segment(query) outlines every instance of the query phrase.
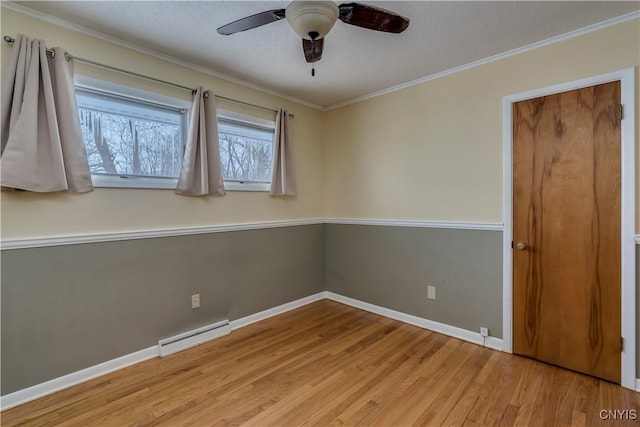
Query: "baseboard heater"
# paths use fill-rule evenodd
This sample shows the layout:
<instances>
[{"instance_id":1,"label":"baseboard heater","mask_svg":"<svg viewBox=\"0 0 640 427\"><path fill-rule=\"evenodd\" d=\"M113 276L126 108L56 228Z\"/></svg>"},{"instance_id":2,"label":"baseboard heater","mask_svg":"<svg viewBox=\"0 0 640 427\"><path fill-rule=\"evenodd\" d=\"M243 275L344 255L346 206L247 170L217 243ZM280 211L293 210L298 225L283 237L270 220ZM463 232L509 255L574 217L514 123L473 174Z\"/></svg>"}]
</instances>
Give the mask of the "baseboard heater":
<instances>
[{"instance_id":1,"label":"baseboard heater","mask_svg":"<svg viewBox=\"0 0 640 427\"><path fill-rule=\"evenodd\" d=\"M159 349L160 357L164 357L169 355L186 349L223 336L229 334L231 330L229 320L224 320L207 326L202 327L164 339L159 340Z\"/></svg>"}]
</instances>

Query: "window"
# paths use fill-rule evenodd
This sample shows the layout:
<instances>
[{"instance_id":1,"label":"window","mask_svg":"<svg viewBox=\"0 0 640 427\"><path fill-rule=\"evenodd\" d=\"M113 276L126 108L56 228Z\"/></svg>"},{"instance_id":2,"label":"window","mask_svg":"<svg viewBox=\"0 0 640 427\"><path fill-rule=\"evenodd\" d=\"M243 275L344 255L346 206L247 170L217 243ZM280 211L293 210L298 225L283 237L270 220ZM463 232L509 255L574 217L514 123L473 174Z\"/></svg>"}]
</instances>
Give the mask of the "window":
<instances>
[{"instance_id":1,"label":"window","mask_svg":"<svg viewBox=\"0 0 640 427\"><path fill-rule=\"evenodd\" d=\"M263 120L226 111L219 111L218 125L220 154L223 177L226 189L233 190L268 191L270 186L273 155L273 143L275 122Z\"/></svg>"},{"instance_id":2,"label":"window","mask_svg":"<svg viewBox=\"0 0 640 427\"><path fill-rule=\"evenodd\" d=\"M182 164L186 129L186 110L107 92L78 88L76 92L81 128L91 172L97 186L147 187L156 188L175 188Z\"/></svg>"},{"instance_id":3,"label":"window","mask_svg":"<svg viewBox=\"0 0 640 427\"><path fill-rule=\"evenodd\" d=\"M94 186L99 187L149 188L175 189L182 164L187 134L189 102L80 76L77 79L76 93L81 129ZM222 171L226 189L233 191L270 191L275 122L224 110L218 110L219 143Z\"/></svg>"}]
</instances>

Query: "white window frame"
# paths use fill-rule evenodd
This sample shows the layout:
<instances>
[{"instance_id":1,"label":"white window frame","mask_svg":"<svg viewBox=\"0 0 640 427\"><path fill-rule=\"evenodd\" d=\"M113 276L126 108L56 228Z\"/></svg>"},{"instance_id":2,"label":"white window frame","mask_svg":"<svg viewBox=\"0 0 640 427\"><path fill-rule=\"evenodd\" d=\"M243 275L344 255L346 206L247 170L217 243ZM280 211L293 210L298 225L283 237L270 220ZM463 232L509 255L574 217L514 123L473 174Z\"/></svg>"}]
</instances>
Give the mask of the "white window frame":
<instances>
[{"instance_id":1,"label":"white window frame","mask_svg":"<svg viewBox=\"0 0 640 427\"><path fill-rule=\"evenodd\" d=\"M185 110L184 118L185 122L185 139L187 134L191 106L191 102L151 92L133 88L85 76L75 75L75 86L80 89L98 92L108 95L122 96L134 100L139 100L143 102L149 102L174 108ZM136 176L128 175L117 176L100 174L92 174L93 186L97 188L163 189L176 190L178 178ZM275 136L275 121L262 119L256 117L227 110L218 109L218 119L228 120L273 130ZM240 182L224 180L225 191L269 192L271 188L271 183ZM182 142L186 144L186 140Z\"/></svg>"},{"instance_id":2,"label":"white window frame","mask_svg":"<svg viewBox=\"0 0 640 427\"><path fill-rule=\"evenodd\" d=\"M274 138L275 136L275 120L267 120L244 114L222 109L218 109L218 119L227 120L246 124L252 126L256 126L262 128L270 129L274 131ZM229 181L224 179L224 186L226 191L241 191L264 192L270 191L271 187L271 182L265 183L247 182Z\"/></svg>"},{"instance_id":3,"label":"white window frame","mask_svg":"<svg viewBox=\"0 0 640 427\"><path fill-rule=\"evenodd\" d=\"M184 139L188 130L188 124L191 105L189 101L179 99L151 92L124 86L114 83L83 76L76 76L75 81L75 87L81 89L106 94L104 95L121 96L133 100L179 109L184 111L183 121ZM167 189L176 190L178 178L124 175L120 176L98 174L92 174L92 180L94 188L126 188L149 189ZM183 146L187 142L183 140Z\"/></svg>"}]
</instances>

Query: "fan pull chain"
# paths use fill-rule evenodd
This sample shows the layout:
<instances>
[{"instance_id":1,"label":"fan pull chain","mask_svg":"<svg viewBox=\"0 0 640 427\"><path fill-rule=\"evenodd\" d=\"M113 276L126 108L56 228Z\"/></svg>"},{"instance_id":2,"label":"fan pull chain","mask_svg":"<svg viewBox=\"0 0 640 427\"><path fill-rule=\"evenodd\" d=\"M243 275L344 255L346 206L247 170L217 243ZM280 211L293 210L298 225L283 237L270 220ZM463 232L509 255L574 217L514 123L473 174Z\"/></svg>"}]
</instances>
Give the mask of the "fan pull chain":
<instances>
[{"instance_id":1,"label":"fan pull chain","mask_svg":"<svg viewBox=\"0 0 640 427\"><path fill-rule=\"evenodd\" d=\"M314 77L315 75L315 66L316 58L315 60L316 54L316 35L312 35L312 58L313 60L312 65L311 76Z\"/></svg>"}]
</instances>

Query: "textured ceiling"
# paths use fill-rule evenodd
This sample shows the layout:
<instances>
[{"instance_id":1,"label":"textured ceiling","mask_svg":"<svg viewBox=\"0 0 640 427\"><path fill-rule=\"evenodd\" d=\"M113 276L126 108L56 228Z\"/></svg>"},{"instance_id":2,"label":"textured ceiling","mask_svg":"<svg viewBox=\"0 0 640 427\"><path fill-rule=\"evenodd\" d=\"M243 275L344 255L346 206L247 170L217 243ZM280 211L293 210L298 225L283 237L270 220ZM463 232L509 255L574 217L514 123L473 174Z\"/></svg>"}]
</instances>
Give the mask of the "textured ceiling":
<instances>
[{"instance_id":1,"label":"textured ceiling","mask_svg":"<svg viewBox=\"0 0 640 427\"><path fill-rule=\"evenodd\" d=\"M230 36L216 34L217 27L248 15L271 9L286 8L287 1L46 1L41 2L19 2L20 6L29 8L60 18L78 25L209 69L319 106L327 107L440 72L636 11L640 8L640 2L591 1L495 2L368 1L364 2L388 9L410 18L409 29L400 35L382 33L351 26L338 21L326 38L323 59L316 64L316 77L310 75L311 66L304 61L300 40L284 20Z\"/></svg>"}]
</instances>

